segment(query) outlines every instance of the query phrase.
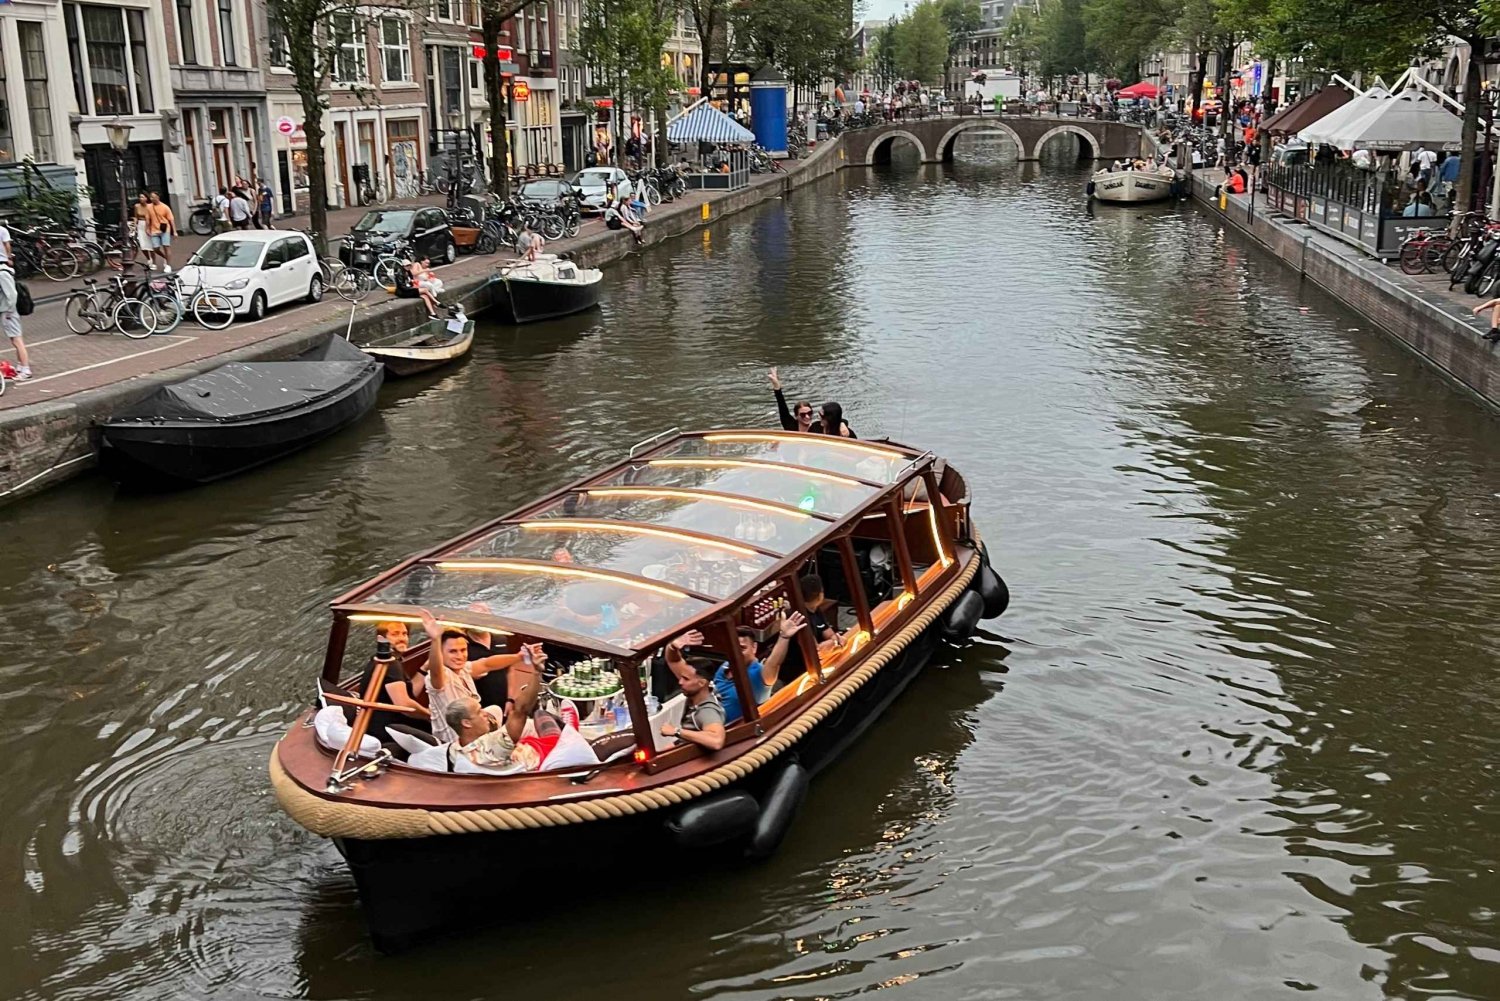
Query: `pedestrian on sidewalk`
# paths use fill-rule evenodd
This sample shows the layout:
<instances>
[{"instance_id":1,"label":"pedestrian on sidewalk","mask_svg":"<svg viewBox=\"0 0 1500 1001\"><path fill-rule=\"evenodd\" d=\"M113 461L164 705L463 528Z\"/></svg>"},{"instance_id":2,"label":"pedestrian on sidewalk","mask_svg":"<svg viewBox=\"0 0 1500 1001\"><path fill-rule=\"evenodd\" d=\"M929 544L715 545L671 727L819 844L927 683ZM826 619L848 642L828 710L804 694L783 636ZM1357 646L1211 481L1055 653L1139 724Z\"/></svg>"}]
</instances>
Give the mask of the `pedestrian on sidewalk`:
<instances>
[{"instance_id":1,"label":"pedestrian on sidewalk","mask_svg":"<svg viewBox=\"0 0 1500 1001\"><path fill-rule=\"evenodd\" d=\"M1500 298L1492 298L1472 308L1473 314L1477 316L1487 309L1491 310L1491 328L1484 336L1485 340L1492 342L1500 342Z\"/></svg>"},{"instance_id":2,"label":"pedestrian on sidewalk","mask_svg":"<svg viewBox=\"0 0 1500 1001\"><path fill-rule=\"evenodd\" d=\"M230 201L227 188L222 185L213 200L213 210L215 221L215 233L227 232L230 227L229 213Z\"/></svg>"},{"instance_id":3,"label":"pedestrian on sidewalk","mask_svg":"<svg viewBox=\"0 0 1500 1001\"><path fill-rule=\"evenodd\" d=\"M25 381L32 378L28 352L22 336L22 327L17 307L18 295L15 275L11 262L11 235L7 227L0 223L0 268L0 325L17 354L17 381Z\"/></svg>"},{"instance_id":4,"label":"pedestrian on sidewalk","mask_svg":"<svg viewBox=\"0 0 1500 1001\"><path fill-rule=\"evenodd\" d=\"M173 236L175 232L175 218L169 206L162 202L158 192L152 191L149 195L149 202L147 210L147 219L152 241L152 255L160 258L164 271L169 274L172 270L170 251Z\"/></svg>"},{"instance_id":5,"label":"pedestrian on sidewalk","mask_svg":"<svg viewBox=\"0 0 1500 1001\"><path fill-rule=\"evenodd\" d=\"M242 189L236 188L231 196L229 209L231 224L235 229L244 230L249 228L252 214L250 204Z\"/></svg>"},{"instance_id":6,"label":"pedestrian on sidewalk","mask_svg":"<svg viewBox=\"0 0 1500 1001\"><path fill-rule=\"evenodd\" d=\"M149 199L145 192L139 194L132 210L133 225L132 230L132 235L139 251L139 255L149 261L152 253L152 246L148 216Z\"/></svg>"},{"instance_id":7,"label":"pedestrian on sidewalk","mask_svg":"<svg viewBox=\"0 0 1500 1001\"><path fill-rule=\"evenodd\" d=\"M257 224L260 228L271 229L276 228L272 225L273 205L273 194L268 182L262 180L259 191L259 218Z\"/></svg>"}]
</instances>

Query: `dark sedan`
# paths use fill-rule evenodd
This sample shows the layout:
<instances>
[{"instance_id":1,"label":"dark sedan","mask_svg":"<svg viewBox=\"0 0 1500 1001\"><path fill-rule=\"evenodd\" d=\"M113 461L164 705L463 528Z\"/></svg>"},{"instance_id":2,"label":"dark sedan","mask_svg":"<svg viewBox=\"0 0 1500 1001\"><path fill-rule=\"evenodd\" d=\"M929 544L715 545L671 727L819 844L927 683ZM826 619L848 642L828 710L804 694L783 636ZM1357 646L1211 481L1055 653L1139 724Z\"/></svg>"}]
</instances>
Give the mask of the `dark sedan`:
<instances>
[{"instance_id":1,"label":"dark sedan","mask_svg":"<svg viewBox=\"0 0 1500 1001\"><path fill-rule=\"evenodd\" d=\"M518 191L519 197L528 204L549 208L563 197L571 197L574 193L572 186L562 179L548 178L541 178L526 182Z\"/></svg>"},{"instance_id":2,"label":"dark sedan","mask_svg":"<svg viewBox=\"0 0 1500 1001\"><path fill-rule=\"evenodd\" d=\"M368 211L351 230L341 245L339 255L344 264L367 269L373 267L376 260L400 239L411 245L414 259L429 258L435 263L450 263L456 259L457 252L446 213L442 209L431 207L383 208Z\"/></svg>"}]
</instances>

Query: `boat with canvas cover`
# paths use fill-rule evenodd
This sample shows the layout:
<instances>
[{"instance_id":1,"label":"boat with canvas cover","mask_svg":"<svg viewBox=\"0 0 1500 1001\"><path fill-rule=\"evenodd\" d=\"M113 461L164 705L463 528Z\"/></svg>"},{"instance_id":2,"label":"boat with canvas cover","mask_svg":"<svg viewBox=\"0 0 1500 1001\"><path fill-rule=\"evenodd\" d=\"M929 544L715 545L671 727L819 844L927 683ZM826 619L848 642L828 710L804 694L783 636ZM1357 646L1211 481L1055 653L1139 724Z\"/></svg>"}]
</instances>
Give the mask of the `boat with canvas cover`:
<instances>
[{"instance_id":1,"label":"boat with canvas cover","mask_svg":"<svg viewBox=\"0 0 1500 1001\"><path fill-rule=\"evenodd\" d=\"M684 852L755 859L776 850L815 774L832 763L918 674L944 640L962 643L984 619L1003 612L1009 596L971 522L969 487L957 470L930 452L891 442L764 430L672 431L636 445L624 459L402 562L335 599L317 703L292 724L270 755L270 780L282 809L305 829L334 840L353 874L377 948L390 951L440 931L500 916L491 894L469 888L506 886L506 900L525 899L519 883L530 876L582 878L590 861L644 866L655 851L679 869ZM377 712L421 720L423 708L383 699L388 678L427 683L428 639L399 654L370 633L423 622L429 615L436 629L488 636L494 650L527 656L537 642L548 655L543 680L565 720L574 706L581 723L563 727L555 747L526 767L485 770L467 764L462 744L437 744L398 722L383 743L368 732ZM715 751L678 738L688 696L662 655L675 640L695 670L743 707ZM779 672L764 689L750 672L775 660ZM827 624L821 640L795 618Z\"/></svg>"}]
</instances>

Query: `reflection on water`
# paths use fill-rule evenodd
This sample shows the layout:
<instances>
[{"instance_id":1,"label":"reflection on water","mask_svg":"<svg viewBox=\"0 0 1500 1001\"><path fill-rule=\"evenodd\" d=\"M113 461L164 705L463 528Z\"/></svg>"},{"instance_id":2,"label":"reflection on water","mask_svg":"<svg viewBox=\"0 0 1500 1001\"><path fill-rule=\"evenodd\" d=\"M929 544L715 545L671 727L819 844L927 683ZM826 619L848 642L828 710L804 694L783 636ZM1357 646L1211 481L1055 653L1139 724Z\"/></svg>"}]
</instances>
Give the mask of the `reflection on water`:
<instances>
[{"instance_id":1,"label":"reflection on water","mask_svg":"<svg viewBox=\"0 0 1500 1001\"><path fill-rule=\"evenodd\" d=\"M379 415L297 459L189 494L127 497L92 478L0 513L8 553L0 568L0 682L8 779L0 996L24 998L382 998L552 995L584 978L616 997L826 998L915 983L931 997L1244 997L1320 987L1342 996L1493 996L1500 968L1495 721L1497 438L1494 423L1344 311L1184 207L1085 210L1083 169L1061 139L1040 165L1019 165L1003 139L965 137L953 166L921 166L899 152L888 169L846 174L611 269L602 311L548 327L485 330L465 366L385 388ZM781 855L764 866L664 873L606 912L607 889L558 884L568 915L528 921L528 901L496 898L513 918L505 932L387 961L368 952L351 885L333 848L284 821L265 788L265 758L279 731L311 694L329 597L407 554L614 458L662 427L774 423L764 370L777 363L792 398L840 399L855 429L937 448L966 474L981 525L1016 594L1012 610L967 651L944 655L816 788Z\"/></svg>"}]
</instances>

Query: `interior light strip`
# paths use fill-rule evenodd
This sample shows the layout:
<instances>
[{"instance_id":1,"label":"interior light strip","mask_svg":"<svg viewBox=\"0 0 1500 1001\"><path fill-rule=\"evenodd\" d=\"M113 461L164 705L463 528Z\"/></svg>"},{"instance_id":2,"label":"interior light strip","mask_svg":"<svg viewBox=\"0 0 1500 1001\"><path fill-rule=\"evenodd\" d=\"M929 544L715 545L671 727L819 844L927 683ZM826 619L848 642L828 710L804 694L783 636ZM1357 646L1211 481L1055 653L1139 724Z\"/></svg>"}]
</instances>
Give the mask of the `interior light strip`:
<instances>
[{"instance_id":1,"label":"interior light strip","mask_svg":"<svg viewBox=\"0 0 1500 1001\"><path fill-rule=\"evenodd\" d=\"M808 513L789 507L736 497L712 495L685 490L662 489L645 487L624 487L620 488L593 488L585 491L587 496L612 497L644 497L670 499L680 499L716 503L772 513L800 520L811 517Z\"/></svg>"},{"instance_id":2,"label":"interior light strip","mask_svg":"<svg viewBox=\"0 0 1500 1001\"><path fill-rule=\"evenodd\" d=\"M437 562L436 566L442 570L501 571L596 580L652 592L676 599L687 599L692 596L680 590L609 573L562 565L484 560L453 560Z\"/></svg>"},{"instance_id":3,"label":"interior light strip","mask_svg":"<svg viewBox=\"0 0 1500 1001\"><path fill-rule=\"evenodd\" d=\"M829 481L849 486L860 487L868 489L867 485L859 480L837 474L813 470L781 463L746 460L703 458L666 458L650 460L647 465L654 466L731 467L767 470L796 476Z\"/></svg>"},{"instance_id":4,"label":"interior light strip","mask_svg":"<svg viewBox=\"0 0 1500 1001\"><path fill-rule=\"evenodd\" d=\"M547 530L554 531L564 529L615 532L623 534L636 534L662 538L689 544L720 549L747 557L762 557L761 552L731 543L712 540L689 534L651 527L616 522L563 519L548 519L520 523L519 527L524 530Z\"/></svg>"},{"instance_id":5,"label":"interior light strip","mask_svg":"<svg viewBox=\"0 0 1500 1001\"><path fill-rule=\"evenodd\" d=\"M422 625L421 617L403 614L367 613L356 613L348 616L348 621L354 623L401 622L411 624ZM514 634L490 625L464 622L449 619L437 618L438 624L464 630L509 636Z\"/></svg>"},{"instance_id":6,"label":"interior light strip","mask_svg":"<svg viewBox=\"0 0 1500 1001\"><path fill-rule=\"evenodd\" d=\"M905 454L889 449L848 440L832 436L820 436L815 442L803 437L783 434L756 432L758 433L721 433L704 435L704 440L711 443L726 442L785 442L815 444L821 446L838 447L879 456L893 461L907 458Z\"/></svg>"}]
</instances>

